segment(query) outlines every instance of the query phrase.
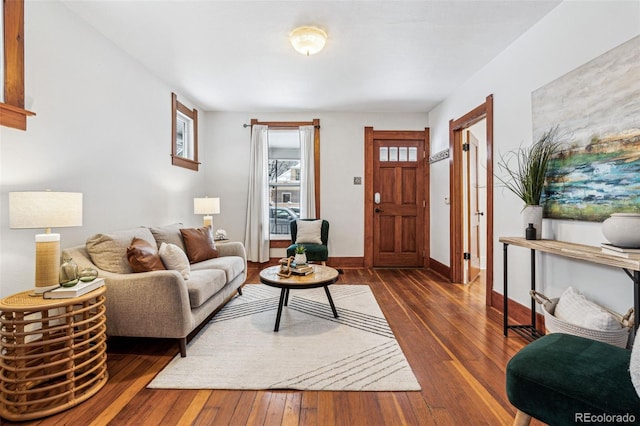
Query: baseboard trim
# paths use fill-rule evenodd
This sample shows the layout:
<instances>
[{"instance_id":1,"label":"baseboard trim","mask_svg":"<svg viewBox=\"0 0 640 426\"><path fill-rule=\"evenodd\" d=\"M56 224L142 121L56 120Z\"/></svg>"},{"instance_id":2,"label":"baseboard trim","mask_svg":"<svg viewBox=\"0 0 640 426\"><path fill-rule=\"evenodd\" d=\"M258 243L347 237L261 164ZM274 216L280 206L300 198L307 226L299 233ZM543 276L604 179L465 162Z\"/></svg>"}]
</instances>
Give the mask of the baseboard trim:
<instances>
[{"instance_id":1,"label":"baseboard trim","mask_svg":"<svg viewBox=\"0 0 640 426\"><path fill-rule=\"evenodd\" d=\"M509 324L530 324L531 320L531 309L509 298L508 302L509 320ZM502 313L504 308L504 296L492 289L491 296L491 306ZM538 330L545 332L544 316L540 313L536 313L536 325Z\"/></svg>"},{"instance_id":2,"label":"baseboard trim","mask_svg":"<svg viewBox=\"0 0 640 426\"><path fill-rule=\"evenodd\" d=\"M445 265L438 261L432 258L430 258L429 263L429 269L430 269L440 275L446 279L450 281L451 274L451 270L449 266Z\"/></svg>"}]
</instances>

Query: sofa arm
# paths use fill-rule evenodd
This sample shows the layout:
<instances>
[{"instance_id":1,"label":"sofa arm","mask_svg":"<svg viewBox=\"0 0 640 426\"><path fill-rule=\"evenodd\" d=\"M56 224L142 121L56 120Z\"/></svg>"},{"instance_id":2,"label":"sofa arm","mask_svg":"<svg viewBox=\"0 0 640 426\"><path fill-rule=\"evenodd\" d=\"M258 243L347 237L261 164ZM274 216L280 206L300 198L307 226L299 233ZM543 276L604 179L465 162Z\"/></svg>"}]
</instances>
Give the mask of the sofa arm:
<instances>
[{"instance_id":1,"label":"sofa arm","mask_svg":"<svg viewBox=\"0 0 640 426\"><path fill-rule=\"evenodd\" d=\"M161 337L176 338L186 337L195 325L191 313L187 288L183 278L179 272L170 270L127 274L100 273L106 282L107 334L117 336Z\"/></svg>"}]
</instances>

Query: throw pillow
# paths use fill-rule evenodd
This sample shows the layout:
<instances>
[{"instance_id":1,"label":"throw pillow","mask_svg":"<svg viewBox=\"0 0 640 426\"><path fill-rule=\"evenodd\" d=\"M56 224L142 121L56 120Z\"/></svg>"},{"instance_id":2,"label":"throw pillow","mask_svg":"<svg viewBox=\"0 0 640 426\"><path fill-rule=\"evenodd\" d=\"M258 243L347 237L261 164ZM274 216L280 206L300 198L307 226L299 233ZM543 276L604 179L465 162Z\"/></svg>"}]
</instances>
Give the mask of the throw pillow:
<instances>
[{"instance_id":1,"label":"throw pillow","mask_svg":"<svg viewBox=\"0 0 640 426\"><path fill-rule=\"evenodd\" d=\"M640 339L636 337L633 346L631 354L630 363L630 370L631 380L638 395L640 396Z\"/></svg>"},{"instance_id":2,"label":"throw pillow","mask_svg":"<svg viewBox=\"0 0 640 426\"><path fill-rule=\"evenodd\" d=\"M99 268L109 272L123 274L127 274L133 272L127 258L127 249L131 244L132 238L137 237L143 239L151 244L156 245L154 238L148 228L143 227L129 229L107 233L96 234L87 239L86 244L86 249L93 263Z\"/></svg>"},{"instance_id":3,"label":"throw pillow","mask_svg":"<svg viewBox=\"0 0 640 426\"><path fill-rule=\"evenodd\" d=\"M593 330L619 330L622 326L619 320L615 318L612 314L597 304L591 301L570 286L563 293L559 299L555 309L554 314L557 318L572 324L585 328Z\"/></svg>"},{"instance_id":4,"label":"throw pillow","mask_svg":"<svg viewBox=\"0 0 640 426\"><path fill-rule=\"evenodd\" d=\"M181 248L174 244L162 242L159 250L159 254L166 268L170 270L175 270L181 273L181 274L185 280L189 280L191 271L188 257Z\"/></svg>"},{"instance_id":5,"label":"throw pillow","mask_svg":"<svg viewBox=\"0 0 640 426\"><path fill-rule=\"evenodd\" d=\"M321 235L322 220L318 220L308 221L296 220L297 230L297 235L296 239L295 244L322 244Z\"/></svg>"},{"instance_id":6,"label":"throw pillow","mask_svg":"<svg viewBox=\"0 0 640 426\"><path fill-rule=\"evenodd\" d=\"M134 236L130 246L127 249L127 258L133 272L146 272L166 269L159 255L156 247L145 240Z\"/></svg>"},{"instance_id":7,"label":"throw pillow","mask_svg":"<svg viewBox=\"0 0 640 426\"><path fill-rule=\"evenodd\" d=\"M215 246L210 227L204 227L195 229L197 228L180 229L186 249L186 253L191 264L218 257L218 252Z\"/></svg>"},{"instance_id":8,"label":"throw pillow","mask_svg":"<svg viewBox=\"0 0 640 426\"><path fill-rule=\"evenodd\" d=\"M149 229L156 241L158 249L161 245L163 241L168 244L173 244L180 248L184 253L185 249L180 229L185 226L181 223L176 223L174 224L166 225L158 227L150 227Z\"/></svg>"}]
</instances>

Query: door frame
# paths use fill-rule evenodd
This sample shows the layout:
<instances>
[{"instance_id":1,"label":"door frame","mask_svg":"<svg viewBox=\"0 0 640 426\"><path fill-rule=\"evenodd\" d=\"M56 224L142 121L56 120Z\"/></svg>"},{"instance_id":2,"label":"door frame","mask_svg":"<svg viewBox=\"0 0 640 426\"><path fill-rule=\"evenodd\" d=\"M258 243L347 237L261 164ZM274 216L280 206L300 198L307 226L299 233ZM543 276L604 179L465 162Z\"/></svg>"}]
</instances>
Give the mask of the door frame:
<instances>
[{"instance_id":1,"label":"door frame","mask_svg":"<svg viewBox=\"0 0 640 426\"><path fill-rule=\"evenodd\" d=\"M385 134L390 136L400 134L404 131L397 131L375 130L371 127L364 127L364 194L364 258L363 267L368 268L373 267L374 252L373 247L374 240L373 236L374 222L373 185L374 161L374 140L378 138L384 138ZM427 155L426 154L430 149L430 132L429 128L424 128L424 143L422 156L424 175L424 194L427 205L423 210L424 231L423 232L423 268L428 268L430 264L430 241L429 237L430 233L430 173ZM415 133L415 131L410 131L410 133Z\"/></svg>"},{"instance_id":2,"label":"door frame","mask_svg":"<svg viewBox=\"0 0 640 426\"><path fill-rule=\"evenodd\" d=\"M450 280L454 283L461 283L463 279L464 268L463 249L464 244L463 225L464 216L463 207L463 190L462 132L469 127L485 118L486 121L486 223L486 305L490 306L493 287L494 274L493 261L494 257L493 248L493 223L494 219L493 204L493 175L493 94L486 96L485 102L459 118L449 122L449 148L451 155L450 166Z\"/></svg>"}]
</instances>

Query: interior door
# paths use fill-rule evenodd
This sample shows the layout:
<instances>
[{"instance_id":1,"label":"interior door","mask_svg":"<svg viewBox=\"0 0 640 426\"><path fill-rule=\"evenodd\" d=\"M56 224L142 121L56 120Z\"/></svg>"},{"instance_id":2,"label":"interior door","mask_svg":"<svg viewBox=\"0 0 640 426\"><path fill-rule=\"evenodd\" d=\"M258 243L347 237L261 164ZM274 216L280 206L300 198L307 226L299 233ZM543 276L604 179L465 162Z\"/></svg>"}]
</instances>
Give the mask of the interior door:
<instances>
[{"instance_id":1,"label":"interior door","mask_svg":"<svg viewBox=\"0 0 640 426\"><path fill-rule=\"evenodd\" d=\"M425 132L375 131L373 139L373 194L368 195L373 197L373 267L420 267L424 266L425 246L425 212L428 207L425 192Z\"/></svg>"},{"instance_id":2,"label":"interior door","mask_svg":"<svg viewBox=\"0 0 640 426\"><path fill-rule=\"evenodd\" d=\"M467 176L466 184L467 194L467 210L466 215L468 220L467 224L468 228L468 237L467 246L469 257L466 263L466 283L472 282L477 278L480 273L480 216L484 213L480 211L478 191L479 187L478 180L478 140L468 129L466 132L466 145L465 149L467 168L466 172Z\"/></svg>"}]
</instances>

